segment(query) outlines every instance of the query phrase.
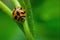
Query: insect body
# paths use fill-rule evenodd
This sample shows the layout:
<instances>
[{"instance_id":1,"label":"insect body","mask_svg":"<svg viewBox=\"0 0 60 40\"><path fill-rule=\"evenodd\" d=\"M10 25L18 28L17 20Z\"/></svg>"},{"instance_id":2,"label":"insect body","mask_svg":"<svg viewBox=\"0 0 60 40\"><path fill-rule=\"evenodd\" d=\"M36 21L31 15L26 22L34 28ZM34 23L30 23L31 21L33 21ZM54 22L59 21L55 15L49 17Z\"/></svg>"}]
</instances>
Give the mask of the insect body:
<instances>
[{"instance_id":1,"label":"insect body","mask_svg":"<svg viewBox=\"0 0 60 40\"><path fill-rule=\"evenodd\" d=\"M26 13L26 11L21 7L16 7L13 11L13 16L16 21L20 21L18 20L22 21L25 21Z\"/></svg>"}]
</instances>

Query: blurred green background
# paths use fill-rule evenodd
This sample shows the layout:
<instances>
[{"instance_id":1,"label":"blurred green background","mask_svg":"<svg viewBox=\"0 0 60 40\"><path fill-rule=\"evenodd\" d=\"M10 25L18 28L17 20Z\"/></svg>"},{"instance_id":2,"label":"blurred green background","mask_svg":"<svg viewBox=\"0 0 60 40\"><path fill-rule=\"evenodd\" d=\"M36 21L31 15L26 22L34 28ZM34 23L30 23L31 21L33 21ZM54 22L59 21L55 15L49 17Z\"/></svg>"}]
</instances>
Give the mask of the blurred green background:
<instances>
[{"instance_id":1,"label":"blurred green background","mask_svg":"<svg viewBox=\"0 0 60 40\"><path fill-rule=\"evenodd\" d=\"M33 28L30 26L29 28L30 28L31 32L33 32L33 36L34 36L35 40L60 40L60 14L59 14L60 10L59 9L60 9L60 7L59 6L60 4L59 4L60 1L59 0L31 0L29 1L29 0L24 0L24 2L29 4L30 3L31 5L28 6L28 7L31 6L31 8L33 13L32 12L33 20L32 21L34 21L34 25ZM24 32L21 29L2 9L0 9L0 40L26 40L26 38ZM11 0L1 0L3 3L6 4L12 11L14 7L15 7ZM23 0L18 0L20 3L24 7L24 4L22 3L23 2ZM29 14L30 15L30 12L28 12ZM27 5L27 4L25 6ZM28 8L26 7L28 9ZM31 16L30 16L31 17ZM31 20L31 19L30 19ZM30 23L30 22L29 23Z\"/></svg>"}]
</instances>

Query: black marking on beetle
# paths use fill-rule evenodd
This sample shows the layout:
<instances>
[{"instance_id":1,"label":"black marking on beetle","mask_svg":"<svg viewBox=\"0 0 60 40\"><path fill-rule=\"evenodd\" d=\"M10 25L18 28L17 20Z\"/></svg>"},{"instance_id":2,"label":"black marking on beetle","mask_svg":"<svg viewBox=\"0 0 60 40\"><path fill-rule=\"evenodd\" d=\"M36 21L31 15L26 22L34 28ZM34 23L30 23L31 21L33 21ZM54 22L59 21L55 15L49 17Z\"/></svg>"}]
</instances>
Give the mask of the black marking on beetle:
<instances>
[{"instance_id":1,"label":"black marking on beetle","mask_svg":"<svg viewBox=\"0 0 60 40\"><path fill-rule=\"evenodd\" d=\"M19 17L20 15L20 13L18 11L16 12Z\"/></svg>"},{"instance_id":2,"label":"black marking on beetle","mask_svg":"<svg viewBox=\"0 0 60 40\"><path fill-rule=\"evenodd\" d=\"M16 15L14 19L17 19L17 17Z\"/></svg>"}]
</instances>

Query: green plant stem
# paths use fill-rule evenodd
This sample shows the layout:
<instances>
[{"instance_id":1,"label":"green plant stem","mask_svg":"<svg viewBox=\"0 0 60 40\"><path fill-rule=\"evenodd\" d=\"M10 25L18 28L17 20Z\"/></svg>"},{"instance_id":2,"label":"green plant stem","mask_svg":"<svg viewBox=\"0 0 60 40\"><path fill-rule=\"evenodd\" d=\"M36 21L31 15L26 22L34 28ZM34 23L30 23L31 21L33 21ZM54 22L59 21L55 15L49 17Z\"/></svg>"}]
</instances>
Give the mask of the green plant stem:
<instances>
[{"instance_id":1,"label":"green plant stem","mask_svg":"<svg viewBox=\"0 0 60 40\"><path fill-rule=\"evenodd\" d=\"M12 12L1 0L0 3L0 8L5 12L11 17L12 17Z\"/></svg>"},{"instance_id":2,"label":"green plant stem","mask_svg":"<svg viewBox=\"0 0 60 40\"><path fill-rule=\"evenodd\" d=\"M26 19L24 23L23 22L24 31L28 39L29 40L34 40L34 39L29 29L29 27ZM16 6L20 6L21 8L21 6L18 1L19 0L12 0L15 5Z\"/></svg>"},{"instance_id":3,"label":"green plant stem","mask_svg":"<svg viewBox=\"0 0 60 40\"><path fill-rule=\"evenodd\" d=\"M19 0L12 0L12 1L15 5L16 6L20 6L21 8L21 6L18 1Z\"/></svg>"},{"instance_id":4,"label":"green plant stem","mask_svg":"<svg viewBox=\"0 0 60 40\"><path fill-rule=\"evenodd\" d=\"M34 40L34 39L31 33L30 32L27 22L27 20L25 20L25 22L23 24L25 33L28 39L29 40Z\"/></svg>"}]
</instances>

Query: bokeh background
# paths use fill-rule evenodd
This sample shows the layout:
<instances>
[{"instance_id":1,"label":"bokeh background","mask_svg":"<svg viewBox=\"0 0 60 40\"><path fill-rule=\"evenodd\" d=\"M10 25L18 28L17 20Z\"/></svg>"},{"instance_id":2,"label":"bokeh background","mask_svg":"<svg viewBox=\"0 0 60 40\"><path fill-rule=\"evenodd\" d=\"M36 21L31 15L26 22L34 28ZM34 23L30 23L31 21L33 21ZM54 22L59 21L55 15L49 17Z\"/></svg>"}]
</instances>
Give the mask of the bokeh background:
<instances>
[{"instance_id":1,"label":"bokeh background","mask_svg":"<svg viewBox=\"0 0 60 40\"><path fill-rule=\"evenodd\" d=\"M30 3L30 5L28 7L31 6L32 11L33 13L32 12L33 20L32 20L34 23L33 29L31 26L29 27L31 31L32 32L35 39L36 40L60 40L60 13L58 12L60 12L59 8L60 10L59 4L60 6L59 2L60 2L59 0L29 0L31 1L24 0L25 3L29 4ZM13 21L1 8L0 11L0 40L26 40L26 37L24 33L16 23L16 22ZM13 3L12 4L12 0L0 0L5 4L12 10L13 10L14 6L15 7ZM20 4L24 7L24 5L23 2L22 4L23 0L18 0ZM30 12L28 12L29 14L30 15ZM26 6L26 5L25 4L25 6ZM1 6L0 5L0 7L1 7ZM27 7L26 8L28 9ZM7 10L7 12L8 12L8 11ZM30 16L30 17L31 17L32 16ZM30 23L30 22L29 21L29 23Z\"/></svg>"}]
</instances>

